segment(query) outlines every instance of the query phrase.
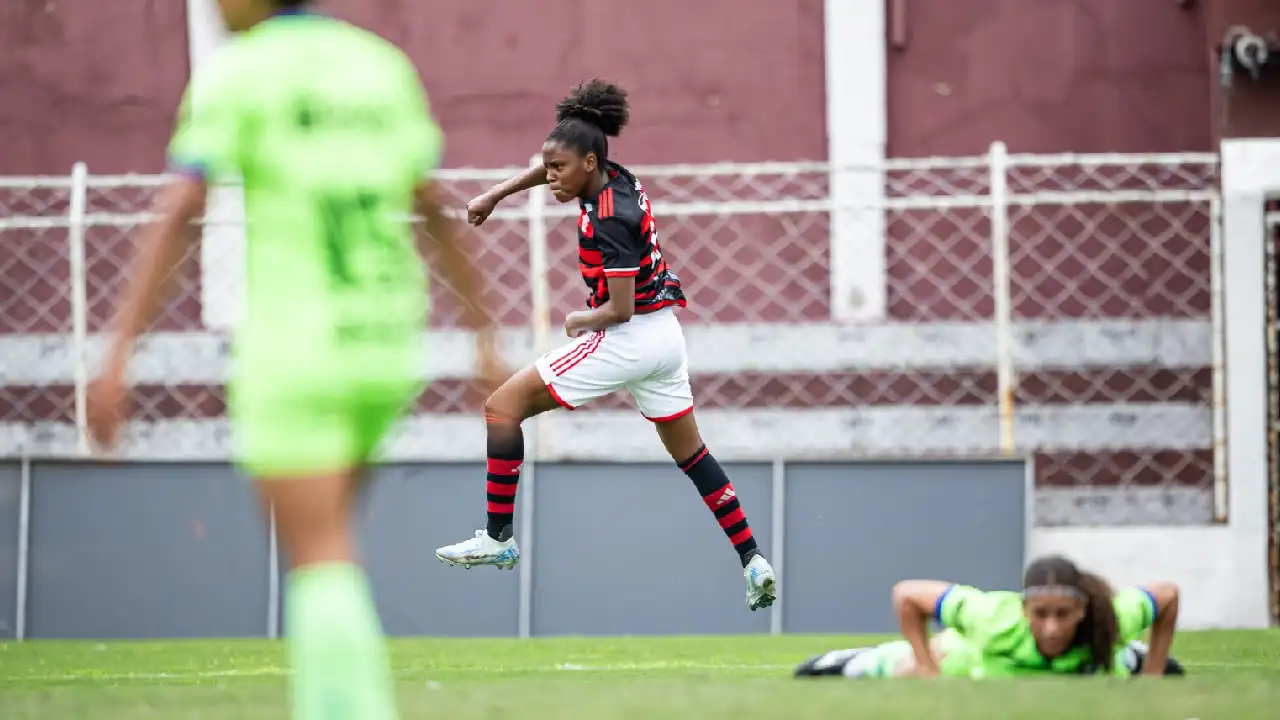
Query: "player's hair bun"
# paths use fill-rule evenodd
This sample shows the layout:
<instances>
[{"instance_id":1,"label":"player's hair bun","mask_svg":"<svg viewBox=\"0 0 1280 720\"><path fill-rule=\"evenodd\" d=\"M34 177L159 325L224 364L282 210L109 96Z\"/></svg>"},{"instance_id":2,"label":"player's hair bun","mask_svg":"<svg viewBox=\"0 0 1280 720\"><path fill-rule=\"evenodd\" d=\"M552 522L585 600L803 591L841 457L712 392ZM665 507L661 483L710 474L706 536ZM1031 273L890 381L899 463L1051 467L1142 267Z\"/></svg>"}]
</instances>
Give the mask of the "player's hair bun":
<instances>
[{"instance_id":1,"label":"player's hair bun","mask_svg":"<svg viewBox=\"0 0 1280 720\"><path fill-rule=\"evenodd\" d=\"M579 85L556 106L556 119L558 123L570 119L577 119L596 126L607 136L617 137L630 118L626 91L616 85L597 78Z\"/></svg>"}]
</instances>

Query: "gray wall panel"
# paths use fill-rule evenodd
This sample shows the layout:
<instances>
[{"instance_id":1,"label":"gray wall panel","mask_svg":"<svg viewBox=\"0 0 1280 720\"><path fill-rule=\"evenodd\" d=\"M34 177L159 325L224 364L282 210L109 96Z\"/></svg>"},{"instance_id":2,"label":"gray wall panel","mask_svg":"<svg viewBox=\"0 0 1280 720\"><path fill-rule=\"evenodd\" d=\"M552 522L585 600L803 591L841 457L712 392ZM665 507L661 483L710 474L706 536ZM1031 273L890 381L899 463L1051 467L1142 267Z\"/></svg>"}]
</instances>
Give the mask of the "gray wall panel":
<instances>
[{"instance_id":1,"label":"gray wall panel","mask_svg":"<svg viewBox=\"0 0 1280 720\"><path fill-rule=\"evenodd\" d=\"M898 628L890 602L890 590L897 581L914 577L953 580L990 589L1013 588L1019 586L1026 544L1025 506L1026 465L1020 462L961 463L787 464L786 559L783 593L784 631L804 633L891 632Z\"/></svg>"},{"instance_id":2,"label":"gray wall panel","mask_svg":"<svg viewBox=\"0 0 1280 720\"><path fill-rule=\"evenodd\" d=\"M466 539L485 524L485 475L483 462L454 464L390 465L377 469L358 514L360 553L370 576L384 629L390 635L481 636L510 636L518 633L518 573L488 567L468 569L443 565L433 555L437 547ZM286 557L281 559L281 572L287 571ZM518 495L516 512L519 519L520 503ZM282 590L287 591L287 580L282 580ZM286 625L282 611L281 629Z\"/></svg>"},{"instance_id":3,"label":"gray wall panel","mask_svg":"<svg viewBox=\"0 0 1280 720\"><path fill-rule=\"evenodd\" d=\"M269 543L251 488L225 465L213 464L104 465L36 462L33 468L28 636L55 638L260 636L267 628ZM1016 586L1025 550L1025 466L1022 462L938 463L790 463L786 465L782 616L788 632L841 632L894 630L888 592L895 580L930 575L990 587ZM537 470L532 546L523 548L531 565L531 633L537 635L762 633L769 630L770 613L747 611L740 568L726 538L686 477L669 464L539 464ZM434 548L466 538L485 522L484 473L480 462L456 464L404 464L381 467L357 515L362 554L371 574L384 626L392 635L511 636L519 630L519 571L449 568L434 559ZM0 628L12 625L19 479L17 466L0 465ZM761 547L769 554L774 534L771 465L727 464ZM527 481L520 495L522 505L531 498Z\"/></svg>"},{"instance_id":4,"label":"gray wall panel","mask_svg":"<svg viewBox=\"0 0 1280 720\"><path fill-rule=\"evenodd\" d=\"M537 477L532 633L538 635L578 635L712 633L752 633L768 631L768 612L750 612L745 603L745 588L741 567L731 545L687 477L671 464L539 464ZM726 466L755 535L767 554L771 532L771 466L730 464Z\"/></svg>"},{"instance_id":5,"label":"gray wall panel","mask_svg":"<svg viewBox=\"0 0 1280 720\"><path fill-rule=\"evenodd\" d=\"M33 467L31 518L32 527L28 632L32 638L125 638L258 636L265 632L268 575L266 526L250 487L225 464L152 464L106 465L39 463Z\"/></svg>"},{"instance_id":6,"label":"gray wall panel","mask_svg":"<svg viewBox=\"0 0 1280 720\"><path fill-rule=\"evenodd\" d=\"M16 636L16 618L17 571L18 561L21 470L20 463L0 463L0 639L10 639Z\"/></svg>"}]
</instances>

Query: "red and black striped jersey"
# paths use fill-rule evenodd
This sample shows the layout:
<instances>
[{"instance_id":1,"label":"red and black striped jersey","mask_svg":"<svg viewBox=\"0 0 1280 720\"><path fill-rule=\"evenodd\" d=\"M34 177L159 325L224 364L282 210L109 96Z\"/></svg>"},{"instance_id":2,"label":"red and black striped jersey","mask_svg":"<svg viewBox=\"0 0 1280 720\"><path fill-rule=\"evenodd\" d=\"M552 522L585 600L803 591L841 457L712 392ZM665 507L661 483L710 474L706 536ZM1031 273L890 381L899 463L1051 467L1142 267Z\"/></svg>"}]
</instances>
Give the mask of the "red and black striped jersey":
<instances>
[{"instance_id":1,"label":"red and black striped jersey","mask_svg":"<svg viewBox=\"0 0 1280 720\"><path fill-rule=\"evenodd\" d=\"M687 303L678 278L663 257L649 200L640 182L623 166L610 162L608 168L609 179L604 189L594 201L581 201L578 228L580 271L589 291L588 308L601 307L609 298L607 277L635 276L635 313L641 314L672 306L685 307Z\"/></svg>"}]
</instances>

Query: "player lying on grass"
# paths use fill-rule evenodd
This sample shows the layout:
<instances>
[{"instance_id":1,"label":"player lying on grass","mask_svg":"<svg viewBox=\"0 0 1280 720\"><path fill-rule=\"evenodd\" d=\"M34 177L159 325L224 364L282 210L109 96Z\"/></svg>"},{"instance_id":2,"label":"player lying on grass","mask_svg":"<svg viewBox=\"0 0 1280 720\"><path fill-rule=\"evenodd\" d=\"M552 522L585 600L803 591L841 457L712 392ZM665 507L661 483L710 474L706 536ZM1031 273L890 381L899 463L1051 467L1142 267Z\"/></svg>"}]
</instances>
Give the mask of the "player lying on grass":
<instances>
[{"instance_id":1,"label":"player lying on grass","mask_svg":"<svg viewBox=\"0 0 1280 720\"><path fill-rule=\"evenodd\" d=\"M875 678L908 677L914 664L913 651L905 640L897 640L874 646L833 650L809 658L795 668L795 677L828 677ZM1149 645L1139 640L1133 640L1116 654L1117 675L1137 675L1145 672L1150 651ZM964 641L954 630L946 629L930 638L930 646L937 659L947 655L947 649ZM1165 675L1185 676L1185 667L1171 655L1166 661ZM974 677L969 671L956 672L958 664L948 665L939 660L940 674L944 676Z\"/></svg>"},{"instance_id":2,"label":"player lying on grass","mask_svg":"<svg viewBox=\"0 0 1280 720\"><path fill-rule=\"evenodd\" d=\"M811 658L797 668L796 676L833 676L878 678L940 675L977 678L1053 673L1064 674L1183 674L1182 666L1168 657L1178 613L1178 590L1173 584L1155 583L1114 593L1102 578L1081 570L1067 558L1052 556L1034 560L1025 571L1022 592L985 592L972 587L931 580L911 580L898 583L892 595L904 639L877 646L834 651ZM931 618L947 629L929 639L927 629ZM1139 634L1151 629L1150 646L1137 641Z\"/></svg>"},{"instance_id":3,"label":"player lying on grass","mask_svg":"<svg viewBox=\"0 0 1280 720\"><path fill-rule=\"evenodd\" d=\"M468 205L469 221L479 226L503 197L546 183L559 203L579 202L578 264L589 293L587 309L570 313L563 324L567 335L576 340L543 356L502 385L486 402L488 525L469 540L437 549L438 558L453 565L513 567L520 558L513 531L513 514L519 474L525 451L521 422L558 407L572 410L620 389L629 391L676 464L689 478L739 555L746 581L746 602L752 611L770 606L778 594L775 573L761 554L731 481L704 444L694 417L685 340L674 309L687 305L681 284L662 253L649 200L640 182L624 167L608 159L608 137L616 137L629 119L626 93L614 85L595 80L581 85L556 106L556 123L542 147L543 164L497 186Z\"/></svg>"}]
</instances>

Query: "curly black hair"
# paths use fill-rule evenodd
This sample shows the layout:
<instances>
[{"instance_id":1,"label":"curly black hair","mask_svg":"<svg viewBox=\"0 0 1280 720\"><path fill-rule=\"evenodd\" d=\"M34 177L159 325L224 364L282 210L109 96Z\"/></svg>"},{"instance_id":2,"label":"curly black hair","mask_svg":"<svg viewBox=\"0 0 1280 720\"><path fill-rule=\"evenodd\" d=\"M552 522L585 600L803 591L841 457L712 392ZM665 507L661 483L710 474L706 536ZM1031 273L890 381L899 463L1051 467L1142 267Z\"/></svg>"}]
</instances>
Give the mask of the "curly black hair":
<instances>
[{"instance_id":1,"label":"curly black hair","mask_svg":"<svg viewBox=\"0 0 1280 720\"><path fill-rule=\"evenodd\" d=\"M629 109L626 91L616 85L597 78L579 85L556 105L556 125L548 135L546 140L559 142L569 146L582 155L594 152L600 165L606 164L608 152L607 137L617 137L629 121Z\"/></svg>"}]
</instances>

